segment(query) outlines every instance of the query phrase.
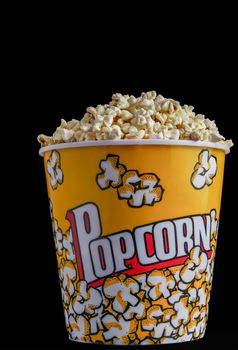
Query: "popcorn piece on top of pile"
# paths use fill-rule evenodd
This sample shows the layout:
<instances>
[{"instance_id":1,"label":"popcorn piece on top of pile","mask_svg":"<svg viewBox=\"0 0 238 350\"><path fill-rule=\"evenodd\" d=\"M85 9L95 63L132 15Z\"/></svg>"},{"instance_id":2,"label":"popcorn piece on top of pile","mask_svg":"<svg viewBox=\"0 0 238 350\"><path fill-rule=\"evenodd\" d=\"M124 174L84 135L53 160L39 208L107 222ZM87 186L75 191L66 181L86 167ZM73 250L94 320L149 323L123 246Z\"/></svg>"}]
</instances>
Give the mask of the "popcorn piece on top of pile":
<instances>
[{"instance_id":1,"label":"popcorn piece on top of pile","mask_svg":"<svg viewBox=\"0 0 238 350\"><path fill-rule=\"evenodd\" d=\"M180 103L170 98L165 98L154 91L148 91L137 98L132 95L123 95L119 93L113 94L110 104L100 105L96 107L88 107L84 117L80 120L73 119L67 123L63 118L61 124L56 130L52 136L39 135L38 140L42 147L53 144L68 142L95 140L141 139L181 140L206 141L223 143L230 148L233 144L231 140L226 140L219 132L215 122L208 119L202 114L195 114L192 106L186 105L180 105Z\"/></svg>"}]
</instances>

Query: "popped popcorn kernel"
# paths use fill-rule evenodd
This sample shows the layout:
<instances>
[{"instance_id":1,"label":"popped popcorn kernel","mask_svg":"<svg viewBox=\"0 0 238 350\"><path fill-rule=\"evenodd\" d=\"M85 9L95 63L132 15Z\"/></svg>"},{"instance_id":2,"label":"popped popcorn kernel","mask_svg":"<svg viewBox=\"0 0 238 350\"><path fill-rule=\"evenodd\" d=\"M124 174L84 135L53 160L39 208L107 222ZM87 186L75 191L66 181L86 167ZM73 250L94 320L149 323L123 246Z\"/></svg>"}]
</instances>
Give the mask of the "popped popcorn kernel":
<instances>
[{"instance_id":1,"label":"popped popcorn kernel","mask_svg":"<svg viewBox=\"0 0 238 350\"><path fill-rule=\"evenodd\" d=\"M104 140L140 139L179 140L203 141L219 143L225 144L229 149L233 145L232 140L226 140L219 132L214 120L207 119L201 114L197 114L193 111L194 107L189 105L182 105L177 101L170 98L166 98L161 95L157 95L156 91L143 92L139 97L124 95L117 93L113 94L111 101L107 104L87 107L86 112L81 120L73 119L67 122L61 118L61 123L52 136L39 135L37 139L42 147L59 143Z\"/></svg>"}]
</instances>

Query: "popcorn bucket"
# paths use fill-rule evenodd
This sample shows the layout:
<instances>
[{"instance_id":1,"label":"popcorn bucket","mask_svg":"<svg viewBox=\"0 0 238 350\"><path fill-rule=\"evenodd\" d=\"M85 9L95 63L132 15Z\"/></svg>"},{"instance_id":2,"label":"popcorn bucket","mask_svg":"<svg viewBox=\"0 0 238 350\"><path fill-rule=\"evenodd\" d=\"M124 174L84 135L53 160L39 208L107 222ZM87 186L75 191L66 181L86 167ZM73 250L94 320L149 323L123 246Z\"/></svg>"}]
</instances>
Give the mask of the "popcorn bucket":
<instances>
[{"instance_id":1,"label":"popcorn bucket","mask_svg":"<svg viewBox=\"0 0 238 350\"><path fill-rule=\"evenodd\" d=\"M147 345L183 342L202 338L206 328L216 246L222 188L225 153L230 152L226 145L204 142L142 140L124 140L120 141L97 141L60 144L41 148L40 154L44 156L44 160L50 207L66 326L70 340L89 343Z\"/></svg>"}]
</instances>

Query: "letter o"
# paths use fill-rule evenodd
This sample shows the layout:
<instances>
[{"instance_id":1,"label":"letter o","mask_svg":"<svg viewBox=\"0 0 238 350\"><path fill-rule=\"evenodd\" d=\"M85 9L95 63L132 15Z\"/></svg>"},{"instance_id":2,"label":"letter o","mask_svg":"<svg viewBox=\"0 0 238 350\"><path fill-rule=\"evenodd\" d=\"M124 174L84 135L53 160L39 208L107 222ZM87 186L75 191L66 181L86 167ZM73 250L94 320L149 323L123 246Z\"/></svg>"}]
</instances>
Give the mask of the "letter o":
<instances>
[{"instance_id":1,"label":"letter o","mask_svg":"<svg viewBox=\"0 0 238 350\"><path fill-rule=\"evenodd\" d=\"M169 221L163 221L165 222L158 223L154 225L153 231L155 246L155 252L158 259L162 261L173 259L176 255L176 245L175 228L173 223Z\"/></svg>"}]
</instances>

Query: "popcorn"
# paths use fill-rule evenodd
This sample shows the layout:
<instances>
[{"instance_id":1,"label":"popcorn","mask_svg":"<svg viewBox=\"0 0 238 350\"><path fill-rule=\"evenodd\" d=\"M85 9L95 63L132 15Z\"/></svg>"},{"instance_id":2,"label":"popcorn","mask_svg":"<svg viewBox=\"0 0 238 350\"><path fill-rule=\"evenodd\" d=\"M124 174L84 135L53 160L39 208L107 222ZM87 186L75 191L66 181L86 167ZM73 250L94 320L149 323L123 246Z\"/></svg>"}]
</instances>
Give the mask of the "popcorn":
<instances>
[{"instance_id":1,"label":"popcorn","mask_svg":"<svg viewBox=\"0 0 238 350\"><path fill-rule=\"evenodd\" d=\"M211 260L210 261L208 264L206 271L205 277L205 281L209 284L211 284L212 280L212 278L213 274L212 274L214 262ZM212 257L210 258L212 259Z\"/></svg>"},{"instance_id":2,"label":"popcorn","mask_svg":"<svg viewBox=\"0 0 238 350\"><path fill-rule=\"evenodd\" d=\"M190 314L190 321L187 326L188 331L189 333L193 333L195 330L197 326L200 316L200 312L198 307L193 308Z\"/></svg>"},{"instance_id":3,"label":"popcorn","mask_svg":"<svg viewBox=\"0 0 238 350\"><path fill-rule=\"evenodd\" d=\"M143 300L139 301L137 305L133 306L129 306L127 310L123 315L123 316L126 320L135 318L137 319L141 319L145 318L146 314L146 308L147 310L150 305L150 303L146 298L143 302Z\"/></svg>"},{"instance_id":4,"label":"popcorn","mask_svg":"<svg viewBox=\"0 0 238 350\"><path fill-rule=\"evenodd\" d=\"M128 101L129 97L129 95L125 95L123 96L122 94L118 93L112 95L112 102L111 100L110 105L115 106L116 106L120 109L127 109L130 105Z\"/></svg>"},{"instance_id":5,"label":"popcorn","mask_svg":"<svg viewBox=\"0 0 238 350\"><path fill-rule=\"evenodd\" d=\"M134 319L130 320L125 320L122 315L120 315L116 318L115 316L108 314L102 318L102 322L106 329L107 329L103 334L105 340L113 340L113 343L128 345L130 341L129 335L130 335L136 332L138 321Z\"/></svg>"},{"instance_id":6,"label":"popcorn","mask_svg":"<svg viewBox=\"0 0 238 350\"><path fill-rule=\"evenodd\" d=\"M165 98L154 91L150 91L142 94L137 98L132 95L123 95L119 93L113 94L111 103L94 107L88 107L85 114L81 120L73 119L67 123L63 118L61 124L52 136L38 135L38 141L42 147L53 144L68 142L80 142L90 140L107 140L130 139L149 139L180 140L205 141L222 143L229 147L233 145L232 140L226 140L220 135L217 127L214 121L207 119L202 114L195 114L192 106L182 105L179 102L169 98ZM163 130L162 126L166 127Z\"/></svg>"},{"instance_id":7,"label":"popcorn","mask_svg":"<svg viewBox=\"0 0 238 350\"><path fill-rule=\"evenodd\" d=\"M77 319L75 318L71 315L68 320L69 324L70 329L71 327L70 337L71 339L76 340L83 340L84 336L88 334L89 332L89 324L86 318L85 317L80 315Z\"/></svg>"},{"instance_id":8,"label":"popcorn","mask_svg":"<svg viewBox=\"0 0 238 350\"><path fill-rule=\"evenodd\" d=\"M164 132L164 139L179 140L179 130L177 129L173 129L165 131Z\"/></svg>"},{"instance_id":9,"label":"popcorn","mask_svg":"<svg viewBox=\"0 0 238 350\"><path fill-rule=\"evenodd\" d=\"M198 297L198 301L197 303L200 308L207 305L208 289L208 287L206 282L203 282L200 288L199 288L197 293L199 298Z\"/></svg>"},{"instance_id":10,"label":"popcorn","mask_svg":"<svg viewBox=\"0 0 238 350\"><path fill-rule=\"evenodd\" d=\"M63 140L65 142L69 142L73 139L74 135L74 131L73 130L69 130L64 128L58 127L53 135L53 138L55 142ZM88 129L84 131L88 131L90 129L86 128Z\"/></svg>"},{"instance_id":11,"label":"popcorn","mask_svg":"<svg viewBox=\"0 0 238 350\"><path fill-rule=\"evenodd\" d=\"M159 339L163 337L163 336L168 337L172 336L175 331L173 327L171 326L170 322L160 322L154 329L151 333L153 337Z\"/></svg>"},{"instance_id":12,"label":"popcorn","mask_svg":"<svg viewBox=\"0 0 238 350\"><path fill-rule=\"evenodd\" d=\"M140 289L145 292L145 296L148 297L148 292L149 294L150 287L147 283L147 278L146 274L140 274L142 275L138 275L134 277L140 284Z\"/></svg>"},{"instance_id":13,"label":"popcorn","mask_svg":"<svg viewBox=\"0 0 238 350\"><path fill-rule=\"evenodd\" d=\"M69 322L69 317L68 312L66 308L64 308L64 312L65 322L66 328L68 329L70 325Z\"/></svg>"},{"instance_id":14,"label":"popcorn","mask_svg":"<svg viewBox=\"0 0 238 350\"><path fill-rule=\"evenodd\" d=\"M195 165L194 167L194 171L191 176L191 182L193 186L197 189L201 189L206 185L210 186L212 183L217 171L217 164L216 159L213 155L209 156L209 151L207 150L202 150L199 155L198 157L198 161Z\"/></svg>"},{"instance_id":15,"label":"popcorn","mask_svg":"<svg viewBox=\"0 0 238 350\"><path fill-rule=\"evenodd\" d=\"M162 198L163 192L164 190L161 185L158 185L159 181L158 177L154 174L143 174L141 175L136 172L138 171L130 170L123 175L122 181L122 185L118 189L118 195L120 199L127 199L130 206L135 207L140 207L143 205L152 205L156 202L159 202Z\"/></svg>"},{"instance_id":16,"label":"popcorn","mask_svg":"<svg viewBox=\"0 0 238 350\"><path fill-rule=\"evenodd\" d=\"M94 334L98 332L99 331L104 329L102 321L102 318L105 312L104 306L100 306L100 307L94 310L94 314L90 318L89 320L90 324L90 334Z\"/></svg>"},{"instance_id":17,"label":"popcorn","mask_svg":"<svg viewBox=\"0 0 238 350\"><path fill-rule=\"evenodd\" d=\"M57 151L52 151L50 157L47 161L46 165L47 171L50 176L50 183L53 190L54 190L57 188L58 184L62 184L63 182L63 173L61 168L60 155Z\"/></svg>"},{"instance_id":18,"label":"popcorn","mask_svg":"<svg viewBox=\"0 0 238 350\"><path fill-rule=\"evenodd\" d=\"M53 223L54 219L53 210L53 205L51 200L49 198L49 208L51 220ZM53 230L54 232L54 227Z\"/></svg>"},{"instance_id":19,"label":"popcorn","mask_svg":"<svg viewBox=\"0 0 238 350\"><path fill-rule=\"evenodd\" d=\"M155 340L154 342L151 338L147 338L143 340L138 344L141 345L154 345L155 344Z\"/></svg>"},{"instance_id":20,"label":"popcorn","mask_svg":"<svg viewBox=\"0 0 238 350\"><path fill-rule=\"evenodd\" d=\"M147 311L147 316L145 320L142 320L142 328L145 330L150 330L148 331L154 330L157 324L158 324L158 320L162 318L163 312L161 307L157 305L152 305Z\"/></svg>"},{"instance_id":21,"label":"popcorn","mask_svg":"<svg viewBox=\"0 0 238 350\"><path fill-rule=\"evenodd\" d=\"M103 139L108 140L106 139L113 140L121 139L123 134L120 127L117 125L113 125L110 127L104 127L103 130Z\"/></svg>"},{"instance_id":22,"label":"popcorn","mask_svg":"<svg viewBox=\"0 0 238 350\"><path fill-rule=\"evenodd\" d=\"M182 283L179 282L179 288L182 290L186 289L193 280L195 279L199 280L202 276L202 273L206 270L207 266L207 256L205 252L200 252L200 246L199 248L198 246L193 248L190 252L190 258L187 259L183 268L181 269L180 274L181 281Z\"/></svg>"},{"instance_id":23,"label":"popcorn","mask_svg":"<svg viewBox=\"0 0 238 350\"><path fill-rule=\"evenodd\" d=\"M169 297L168 298L168 302L173 305L174 303L179 301L181 297L182 295L183 297L183 292L179 290L175 290L171 292L171 296Z\"/></svg>"},{"instance_id":24,"label":"popcorn","mask_svg":"<svg viewBox=\"0 0 238 350\"><path fill-rule=\"evenodd\" d=\"M119 164L119 156L115 155L108 155L106 159L107 160L102 160L100 163L100 167L102 171L102 173L98 174L97 177L97 182L98 186L102 189L106 189L110 187L110 186L114 188L120 185L122 181L121 178L122 174L126 171L125 165Z\"/></svg>"},{"instance_id":25,"label":"popcorn","mask_svg":"<svg viewBox=\"0 0 238 350\"><path fill-rule=\"evenodd\" d=\"M189 287L187 291L188 295L189 295L188 300L191 304L192 303L196 301L198 296L197 289L194 287Z\"/></svg>"},{"instance_id":26,"label":"popcorn","mask_svg":"<svg viewBox=\"0 0 238 350\"><path fill-rule=\"evenodd\" d=\"M118 276L120 277L115 277L107 278L104 283L103 287L103 291L106 297L112 300L112 307L116 312L120 313L124 313L128 305L135 306L139 301L135 294L139 292L139 285L137 281L122 274Z\"/></svg>"},{"instance_id":27,"label":"popcorn","mask_svg":"<svg viewBox=\"0 0 238 350\"><path fill-rule=\"evenodd\" d=\"M146 93L142 93L141 96L141 98L144 98L149 100L153 99L153 100L155 99L157 95L156 91L150 91Z\"/></svg>"},{"instance_id":28,"label":"popcorn","mask_svg":"<svg viewBox=\"0 0 238 350\"><path fill-rule=\"evenodd\" d=\"M54 238L56 250L58 255L62 255L63 253L63 235L62 231L59 227L58 225L58 221L55 219L53 219L52 223Z\"/></svg>"},{"instance_id":29,"label":"popcorn","mask_svg":"<svg viewBox=\"0 0 238 350\"><path fill-rule=\"evenodd\" d=\"M75 254L73 242L73 239L71 229L68 229L63 236L62 246L65 250L65 252L67 260L75 261L74 260L76 259Z\"/></svg>"},{"instance_id":30,"label":"popcorn","mask_svg":"<svg viewBox=\"0 0 238 350\"><path fill-rule=\"evenodd\" d=\"M96 179L98 185L102 190L112 187L117 189L119 199L126 199L129 206L134 207L140 207L144 205L153 205L158 202L162 200L164 190L159 183L160 179L154 174L150 173L140 174L135 170L127 170L125 165L119 163L119 156L110 154L108 154L105 160L100 161L100 168L102 171L101 173L97 174Z\"/></svg>"},{"instance_id":31,"label":"popcorn","mask_svg":"<svg viewBox=\"0 0 238 350\"><path fill-rule=\"evenodd\" d=\"M82 294L82 292L75 296L72 301L72 306L76 314L80 315L81 314L85 313L90 314L94 314L96 309L100 307L102 302L102 297L100 292L96 289L92 287L90 287L85 296L85 293ZM79 283L85 283L86 285L86 281L82 281ZM83 287L85 291L85 287L83 285Z\"/></svg>"},{"instance_id":32,"label":"popcorn","mask_svg":"<svg viewBox=\"0 0 238 350\"><path fill-rule=\"evenodd\" d=\"M171 294L171 290L175 287L175 280L169 270L154 270L148 275L147 282L150 287L151 285L151 288L149 292L149 296L152 300L156 300L163 296L164 298L168 298Z\"/></svg>"},{"instance_id":33,"label":"popcorn","mask_svg":"<svg viewBox=\"0 0 238 350\"><path fill-rule=\"evenodd\" d=\"M123 182L121 187L118 191L119 198L121 198L130 199L135 193L134 194L135 190L134 184L138 184L136 183L140 182L140 178L138 175L137 171L131 170L130 170L126 172L125 176L123 176Z\"/></svg>"},{"instance_id":34,"label":"popcorn","mask_svg":"<svg viewBox=\"0 0 238 350\"><path fill-rule=\"evenodd\" d=\"M202 308L204 309L200 310L200 314L199 321L197 323L196 327L194 328L193 337L195 339L199 338L203 336L205 331L207 321L207 317L206 308Z\"/></svg>"},{"instance_id":35,"label":"popcorn","mask_svg":"<svg viewBox=\"0 0 238 350\"><path fill-rule=\"evenodd\" d=\"M193 335L191 334L189 334L185 332L184 334L180 335L179 336L176 340L176 342L181 343L179 342L184 342L193 340ZM166 340L166 338L163 339L163 338L160 340L161 344L166 343L170 343L168 342L172 343L171 341L171 337L170 340L168 337L167 339L169 340Z\"/></svg>"},{"instance_id":36,"label":"popcorn","mask_svg":"<svg viewBox=\"0 0 238 350\"><path fill-rule=\"evenodd\" d=\"M63 259L62 258L61 265L59 271L59 277L62 284L62 287L65 292L64 296L63 294L65 304L69 304L69 297L73 295L75 290L74 285L74 281L76 280L77 274L74 264L70 261L66 261Z\"/></svg>"},{"instance_id":37,"label":"popcorn","mask_svg":"<svg viewBox=\"0 0 238 350\"><path fill-rule=\"evenodd\" d=\"M40 143L41 147L46 147L46 146L54 144L54 142L53 137L47 136L43 134L40 134L39 136L38 134L37 141Z\"/></svg>"},{"instance_id":38,"label":"popcorn","mask_svg":"<svg viewBox=\"0 0 238 350\"><path fill-rule=\"evenodd\" d=\"M163 322L161 319L163 312L160 307L155 305L150 308L147 313L148 317L145 321L142 321L142 325L143 329L148 330L152 331L151 332L152 337L155 338L159 339L163 336L170 336L174 333L174 329L169 322Z\"/></svg>"},{"instance_id":39,"label":"popcorn","mask_svg":"<svg viewBox=\"0 0 238 350\"><path fill-rule=\"evenodd\" d=\"M212 242L214 240L216 241L218 229L218 225L219 223L217 219L216 218L216 210L214 209L210 211L211 219L211 238Z\"/></svg>"},{"instance_id":40,"label":"popcorn","mask_svg":"<svg viewBox=\"0 0 238 350\"><path fill-rule=\"evenodd\" d=\"M128 121L132 119L133 118L133 114L126 110L122 110L120 113L120 115L123 121ZM130 128L130 123L128 123L129 125Z\"/></svg>"},{"instance_id":41,"label":"popcorn","mask_svg":"<svg viewBox=\"0 0 238 350\"><path fill-rule=\"evenodd\" d=\"M171 323L174 328L178 328L181 324L186 325L189 321L189 314L191 310L192 307L191 306L188 302L188 297L182 297L179 301L174 304L174 309L176 313L171 318Z\"/></svg>"}]
</instances>

